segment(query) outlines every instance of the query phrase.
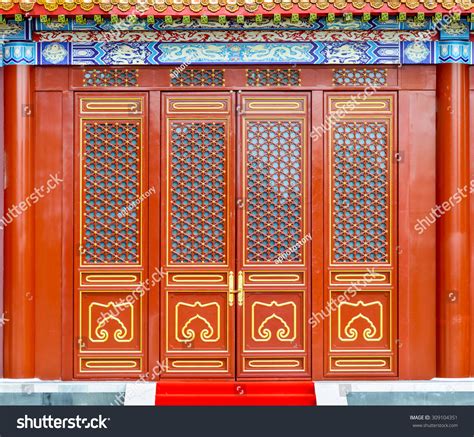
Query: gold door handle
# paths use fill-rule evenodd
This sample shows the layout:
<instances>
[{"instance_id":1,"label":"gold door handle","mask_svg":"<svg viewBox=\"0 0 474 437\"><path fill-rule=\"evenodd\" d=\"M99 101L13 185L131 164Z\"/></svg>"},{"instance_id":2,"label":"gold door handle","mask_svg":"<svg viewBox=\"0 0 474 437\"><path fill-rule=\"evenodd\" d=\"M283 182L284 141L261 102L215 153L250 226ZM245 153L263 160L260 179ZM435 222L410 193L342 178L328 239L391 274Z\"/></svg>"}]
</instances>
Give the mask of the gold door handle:
<instances>
[{"instance_id":1,"label":"gold door handle","mask_svg":"<svg viewBox=\"0 0 474 437\"><path fill-rule=\"evenodd\" d=\"M229 279L228 298L228 302L229 306L233 306L234 304L234 275L233 271L230 271L229 274Z\"/></svg>"},{"instance_id":2,"label":"gold door handle","mask_svg":"<svg viewBox=\"0 0 474 437\"><path fill-rule=\"evenodd\" d=\"M238 295L237 297L238 305L241 306L243 305L244 297L244 292L243 285L244 279L243 272L241 271L239 271L238 276Z\"/></svg>"}]
</instances>

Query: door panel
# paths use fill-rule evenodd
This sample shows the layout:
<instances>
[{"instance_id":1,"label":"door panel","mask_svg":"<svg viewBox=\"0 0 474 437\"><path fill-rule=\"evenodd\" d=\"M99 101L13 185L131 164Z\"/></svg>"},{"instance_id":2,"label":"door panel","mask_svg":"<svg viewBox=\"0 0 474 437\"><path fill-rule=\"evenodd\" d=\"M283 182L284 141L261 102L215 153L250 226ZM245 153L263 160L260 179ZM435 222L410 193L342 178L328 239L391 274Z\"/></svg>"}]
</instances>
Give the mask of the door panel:
<instances>
[{"instance_id":1,"label":"door panel","mask_svg":"<svg viewBox=\"0 0 474 437\"><path fill-rule=\"evenodd\" d=\"M234 373L234 312L231 306L235 253L234 249L235 231L233 208L234 202L234 188L233 101L232 93L165 93L162 100L164 117L162 131L164 136L162 156L162 179L165 184L162 207L165 219L162 236L166 282L162 288L163 307L162 330L164 337L162 347L162 359L167 361L164 377L231 377Z\"/></svg>"},{"instance_id":2,"label":"door panel","mask_svg":"<svg viewBox=\"0 0 474 437\"><path fill-rule=\"evenodd\" d=\"M397 231L396 216L397 206L396 183L397 177L395 155L397 145L395 125L396 93L379 93L373 96L356 97L343 93L327 93L326 98L326 115L334 119L326 133L326 167L325 202L329 205L325 218L326 235L325 244L326 284L324 313L317 316L316 321L324 320L325 336L325 375L335 377L397 375Z\"/></svg>"},{"instance_id":3,"label":"door panel","mask_svg":"<svg viewBox=\"0 0 474 437\"><path fill-rule=\"evenodd\" d=\"M147 201L141 198L147 190L147 108L147 93L77 93L75 100L75 209L78 213L74 224L75 252L74 346L75 358L74 368L76 377L97 377L104 376L129 377L140 374L145 369L147 337L147 296L141 293L140 283L147 277L147 218L148 212Z\"/></svg>"},{"instance_id":4,"label":"door panel","mask_svg":"<svg viewBox=\"0 0 474 437\"><path fill-rule=\"evenodd\" d=\"M310 306L310 281L309 268L310 264L309 181L308 117L309 93L241 93L239 102L238 193L237 205L238 209L237 274L238 292L238 377L293 377L309 375L309 328L308 321Z\"/></svg>"}]
</instances>

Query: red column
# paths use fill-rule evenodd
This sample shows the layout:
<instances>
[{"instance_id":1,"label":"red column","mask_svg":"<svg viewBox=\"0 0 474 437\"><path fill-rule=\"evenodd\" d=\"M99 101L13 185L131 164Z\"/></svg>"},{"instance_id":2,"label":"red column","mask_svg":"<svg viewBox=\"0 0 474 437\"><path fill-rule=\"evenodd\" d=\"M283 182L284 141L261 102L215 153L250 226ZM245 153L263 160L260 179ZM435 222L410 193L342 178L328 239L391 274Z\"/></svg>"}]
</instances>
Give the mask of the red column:
<instances>
[{"instance_id":1,"label":"red column","mask_svg":"<svg viewBox=\"0 0 474 437\"><path fill-rule=\"evenodd\" d=\"M0 176L4 171L4 96L3 73L4 68L0 67ZM4 262L3 253L4 255L3 246L3 230L0 228L0 317L3 317L4 312L3 291L3 272ZM3 330L0 326L0 378L3 378ZM4 199L0 195L0 217L3 217L3 203ZM0 177L0 193L2 193L4 189L4 178Z\"/></svg>"},{"instance_id":2,"label":"red column","mask_svg":"<svg viewBox=\"0 0 474 437\"><path fill-rule=\"evenodd\" d=\"M470 318L469 283L470 271L469 210L469 66L461 64L441 64L437 68L437 204L434 214L438 217L437 224L437 324L438 328L437 349L437 376L442 377L469 377L470 357Z\"/></svg>"},{"instance_id":3,"label":"red column","mask_svg":"<svg viewBox=\"0 0 474 437\"><path fill-rule=\"evenodd\" d=\"M5 130L4 134L6 161L6 180L4 222L5 252L5 266L4 289L6 317L4 347L4 377L9 378L34 378L34 315L33 250L33 209L30 195L33 191L33 151L32 147L33 117L33 69L29 66L8 66L4 68L5 102Z\"/></svg>"}]
</instances>

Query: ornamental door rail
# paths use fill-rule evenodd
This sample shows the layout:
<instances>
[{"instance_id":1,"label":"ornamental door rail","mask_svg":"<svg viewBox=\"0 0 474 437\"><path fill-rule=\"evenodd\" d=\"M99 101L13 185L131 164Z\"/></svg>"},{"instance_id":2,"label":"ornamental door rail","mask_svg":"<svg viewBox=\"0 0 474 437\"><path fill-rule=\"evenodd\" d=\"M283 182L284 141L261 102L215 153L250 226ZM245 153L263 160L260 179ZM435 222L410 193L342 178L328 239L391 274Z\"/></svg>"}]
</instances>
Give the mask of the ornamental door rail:
<instances>
[{"instance_id":1,"label":"ornamental door rail","mask_svg":"<svg viewBox=\"0 0 474 437\"><path fill-rule=\"evenodd\" d=\"M310 371L308 318L310 305L309 288L309 239L304 240L309 231L308 144L307 140L309 93L240 93L237 102L233 93L164 93L162 133L165 137L162 158L165 187L162 206L165 213L162 240L165 254L166 282L162 296L163 320L162 359L168 363L163 377L289 377L308 376Z\"/></svg>"}]
</instances>

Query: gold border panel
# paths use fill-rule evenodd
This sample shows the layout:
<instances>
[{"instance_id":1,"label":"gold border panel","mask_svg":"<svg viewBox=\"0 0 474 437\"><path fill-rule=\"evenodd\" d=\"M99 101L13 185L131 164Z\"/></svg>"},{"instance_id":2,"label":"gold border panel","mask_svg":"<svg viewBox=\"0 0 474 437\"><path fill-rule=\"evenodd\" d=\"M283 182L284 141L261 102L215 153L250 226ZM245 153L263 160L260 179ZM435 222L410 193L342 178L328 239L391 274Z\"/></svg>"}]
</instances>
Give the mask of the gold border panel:
<instances>
[{"instance_id":1,"label":"gold border panel","mask_svg":"<svg viewBox=\"0 0 474 437\"><path fill-rule=\"evenodd\" d=\"M330 372L392 372L392 360L391 356L376 356L378 357L370 356L330 356Z\"/></svg>"},{"instance_id":2,"label":"gold border panel","mask_svg":"<svg viewBox=\"0 0 474 437\"><path fill-rule=\"evenodd\" d=\"M142 357L106 357L98 358L80 357L80 361L79 365L80 373L136 373L142 370Z\"/></svg>"},{"instance_id":3,"label":"gold border panel","mask_svg":"<svg viewBox=\"0 0 474 437\"><path fill-rule=\"evenodd\" d=\"M305 372L305 357L292 357L282 358L274 357L262 358L244 357L243 362L243 366L244 372Z\"/></svg>"},{"instance_id":4,"label":"gold border panel","mask_svg":"<svg viewBox=\"0 0 474 437\"><path fill-rule=\"evenodd\" d=\"M93 287L101 286L108 287L127 286L136 284L137 285L141 283L141 272L129 272L117 273L108 271L98 272L88 272L80 271L80 285L85 287L90 286L95 286Z\"/></svg>"},{"instance_id":5,"label":"gold border panel","mask_svg":"<svg viewBox=\"0 0 474 437\"><path fill-rule=\"evenodd\" d=\"M371 271L368 269L362 271L350 270L330 270L330 285L333 286L346 286L345 287L353 285L355 286L362 285L378 286L383 285L391 285L391 271Z\"/></svg>"}]
</instances>

